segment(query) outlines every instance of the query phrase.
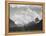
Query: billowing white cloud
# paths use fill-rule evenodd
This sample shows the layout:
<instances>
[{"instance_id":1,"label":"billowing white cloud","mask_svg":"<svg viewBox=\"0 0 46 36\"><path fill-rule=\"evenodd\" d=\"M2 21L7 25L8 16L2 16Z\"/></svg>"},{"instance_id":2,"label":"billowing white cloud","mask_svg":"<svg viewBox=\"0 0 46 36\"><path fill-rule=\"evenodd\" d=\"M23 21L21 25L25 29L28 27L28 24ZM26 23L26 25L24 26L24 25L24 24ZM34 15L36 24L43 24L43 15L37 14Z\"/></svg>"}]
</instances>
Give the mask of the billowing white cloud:
<instances>
[{"instance_id":1,"label":"billowing white cloud","mask_svg":"<svg viewBox=\"0 0 46 36\"><path fill-rule=\"evenodd\" d=\"M23 26L24 24L28 24L30 22L34 21L36 17L38 17L40 21L42 18L42 17L34 11L31 10L30 12L30 9L29 9L25 12L24 13L26 14L15 14L15 23L18 24L22 24L19 26ZM25 13L28 12L28 14Z\"/></svg>"},{"instance_id":2,"label":"billowing white cloud","mask_svg":"<svg viewBox=\"0 0 46 36\"><path fill-rule=\"evenodd\" d=\"M23 26L24 24L28 24L29 22L35 21L35 18L38 17L40 21L42 19L42 16L35 11L33 11L32 9L29 8L29 6L31 6L31 7L38 7L38 8L41 8L41 6L37 6L37 5L14 5L14 4L11 4L10 7L14 9L16 6L17 8L21 8L21 7L28 7L26 10L24 10L23 9L21 10L21 9L19 9L20 11L16 10L16 12L14 11L15 14L13 16L10 16L10 19L12 19L15 22L15 24L17 24L18 26ZM15 13L18 12L18 14ZM24 8L25 9L25 8ZM12 11L12 10L11 10ZM12 15L12 14L11 15ZM19 25L18 24L19 24Z\"/></svg>"}]
</instances>

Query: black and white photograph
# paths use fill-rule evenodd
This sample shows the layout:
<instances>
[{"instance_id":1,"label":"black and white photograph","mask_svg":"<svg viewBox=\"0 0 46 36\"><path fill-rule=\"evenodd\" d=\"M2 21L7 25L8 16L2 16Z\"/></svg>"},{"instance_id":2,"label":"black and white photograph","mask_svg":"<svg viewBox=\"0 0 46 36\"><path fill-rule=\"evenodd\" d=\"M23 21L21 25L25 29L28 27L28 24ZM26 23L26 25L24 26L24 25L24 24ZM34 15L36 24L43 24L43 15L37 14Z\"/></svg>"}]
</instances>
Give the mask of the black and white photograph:
<instances>
[{"instance_id":1,"label":"black and white photograph","mask_svg":"<svg viewBox=\"0 0 46 36\"><path fill-rule=\"evenodd\" d=\"M42 31L42 26L43 28L42 24L43 26L43 20L42 15L44 14L41 14L45 12L42 12L42 8L43 9L41 5L30 5L18 4L10 4L10 12L9 25L9 32L25 32L38 31Z\"/></svg>"}]
</instances>

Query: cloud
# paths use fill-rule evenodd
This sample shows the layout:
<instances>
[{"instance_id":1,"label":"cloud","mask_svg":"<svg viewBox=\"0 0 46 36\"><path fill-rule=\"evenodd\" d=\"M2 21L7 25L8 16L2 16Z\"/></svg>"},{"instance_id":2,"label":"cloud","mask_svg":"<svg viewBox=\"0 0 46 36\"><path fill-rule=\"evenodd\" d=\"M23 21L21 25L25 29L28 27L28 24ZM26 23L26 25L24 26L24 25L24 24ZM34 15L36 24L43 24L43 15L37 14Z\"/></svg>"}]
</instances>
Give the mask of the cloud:
<instances>
[{"instance_id":1,"label":"cloud","mask_svg":"<svg viewBox=\"0 0 46 36\"><path fill-rule=\"evenodd\" d=\"M28 24L30 22L34 21L36 17L38 17L40 21L42 19L39 14L38 14L34 11L31 10L31 12L29 8L26 12L25 12L24 13L26 14L15 14L15 21L16 19L15 23L18 24ZM25 13L28 12L28 14Z\"/></svg>"},{"instance_id":2,"label":"cloud","mask_svg":"<svg viewBox=\"0 0 46 36\"><path fill-rule=\"evenodd\" d=\"M14 9L14 8L16 9L15 7L17 7L18 10L14 10L14 11L13 10L10 10L11 12L10 13L11 13L10 15L12 15L10 17L11 20L13 20L15 22L15 24L20 24L20 26L23 26L24 24L28 24L30 22L34 21L36 17L38 17L40 21L42 19L42 16L40 16L37 12L32 10L30 7L34 8L33 7L38 7L38 8L41 8L41 6L36 6L36 5L15 5L15 4L12 4L10 5L10 8ZM24 10L25 9L25 7L28 7L28 8L26 8L26 10ZM22 9L18 9L18 8L22 8ZM16 12L18 13L16 14ZM15 11L17 11L15 12ZM13 11L13 12L12 11ZM12 12L12 13L11 12Z\"/></svg>"}]
</instances>

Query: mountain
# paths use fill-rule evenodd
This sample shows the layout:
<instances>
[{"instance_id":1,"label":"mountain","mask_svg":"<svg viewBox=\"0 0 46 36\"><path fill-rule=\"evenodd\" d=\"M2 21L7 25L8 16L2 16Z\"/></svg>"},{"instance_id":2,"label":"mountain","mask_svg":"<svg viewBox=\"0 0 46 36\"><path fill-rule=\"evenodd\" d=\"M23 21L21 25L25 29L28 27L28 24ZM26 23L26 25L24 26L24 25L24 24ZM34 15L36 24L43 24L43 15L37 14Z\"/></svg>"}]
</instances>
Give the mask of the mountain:
<instances>
[{"instance_id":1,"label":"mountain","mask_svg":"<svg viewBox=\"0 0 46 36\"><path fill-rule=\"evenodd\" d=\"M26 31L33 31L38 30L36 31L41 30L42 30L42 21L44 20L42 20L38 23L37 24L33 21L28 23L27 25L22 26L20 27L16 25L18 24L15 24L10 18L10 29L9 27L11 33L12 32L19 32L23 31L21 32Z\"/></svg>"}]
</instances>

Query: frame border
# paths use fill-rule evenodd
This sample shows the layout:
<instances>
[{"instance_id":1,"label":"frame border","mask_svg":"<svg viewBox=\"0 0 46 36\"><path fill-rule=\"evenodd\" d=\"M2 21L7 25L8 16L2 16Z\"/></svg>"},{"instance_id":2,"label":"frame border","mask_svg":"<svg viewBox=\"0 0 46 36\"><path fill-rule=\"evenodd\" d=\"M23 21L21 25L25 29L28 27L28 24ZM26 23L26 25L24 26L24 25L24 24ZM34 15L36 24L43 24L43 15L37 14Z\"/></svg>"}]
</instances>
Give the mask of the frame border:
<instances>
[{"instance_id":1,"label":"frame border","mask_svg":"<svg viewBox=\"0 0 46 36\"><path fill-rule=\"evenodd\" d=\"M43 30L39 32L40 31L28 32L13 32L9 33L8 30L9 32L9 25L8 27L9 23L9 17L10 13L8 12L10 11L9 7L10 9L9 4L22 4L29 5L27 4L32 5L39 5L43 6L44 9L45 7L45 3L37 2L30 2L18 1L5 1L5 35L16 35L27 34L32 34L43 33L45 32L45 12L43 8L42 11L43 13L44 11L44 15L42 16L43 18Z\"/></svg>"}]
</instances>

